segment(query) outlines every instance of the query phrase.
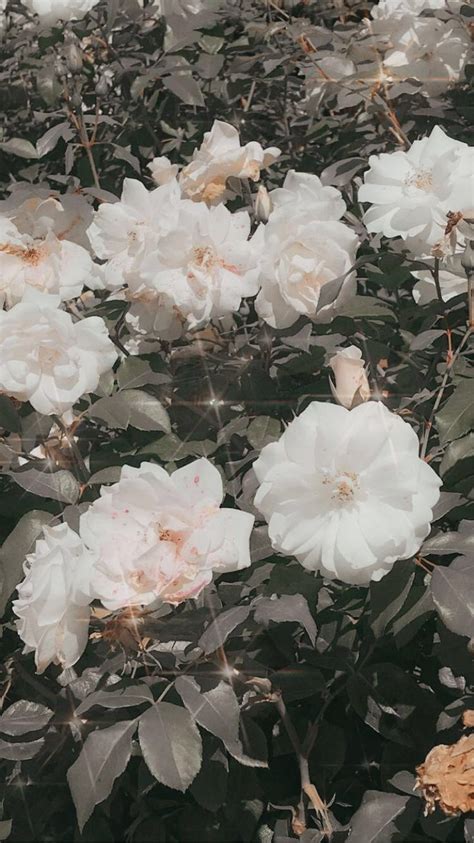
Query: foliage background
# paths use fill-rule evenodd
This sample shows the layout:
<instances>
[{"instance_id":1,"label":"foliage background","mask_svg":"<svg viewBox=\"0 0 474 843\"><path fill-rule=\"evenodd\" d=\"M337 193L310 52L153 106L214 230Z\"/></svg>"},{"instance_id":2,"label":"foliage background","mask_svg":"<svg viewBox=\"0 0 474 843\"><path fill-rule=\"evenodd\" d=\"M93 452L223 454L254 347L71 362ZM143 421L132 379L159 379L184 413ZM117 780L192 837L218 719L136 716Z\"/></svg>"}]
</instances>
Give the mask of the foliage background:
<instances>
[{"instance_id":1,"label":"foliage background","mask_svg":"<svg viewBox=\"0 0 474 843\"><path fill-rule=\"evenodd\" d=\"M425 818L419 793L413 791L416 767L436 743L452 743L462 735L462 711L472 706L473 572L473 517L474 414L472 410L472 349L468 344L451 364L466 329L466 297L419 306L413 302L413 264L365 234L355 188L370 154L398 148L393 132L393 105L377 93L337 112L329 101L315 116L304 109L304 73L311 59L300 36L309 27L349 27L361 20L371 3L329 1L288 5L248 0L228 3L217 17L166 49L164 21L132 0L101 2L87 19L47 32L13 22L0 44L0 88L4 111L0 139L0 181L3 194L14 179L60 187L88 187L94 197L120 193L123 177L139 177L152 187L146 165L154 155L167 155L177 163L187 162L215 117L238 125L243 140L281 147L281 159L264 178L268 188L279 185L288 168L316 173L341 189L362 242L358 264L358 295L329 326L315 326L303 320L284 332L261 326L250 304L226 331L187 338L140 358L124 358L99 394L80 404L79 453L72 453L64 439L49 440L49 420L0 395L0 521L2 576L2 696L4 707L23 700L13 724L0 721L1 806L0 839L15 841L180 841L285 841L298 835L306 843L324 839L315 813L305 804L306 830L291 821L303 796L295 742L309 762L309 778L329 804L335 841L473 841L474 820L437 813ZM315 398L330 400L327 363L332 350L347 338L364 349L373 388L427 440L427 455L445 481L432 532L417 560L399 562L388 576L368 589L325 582L292 560L273 555L262 523L254 532L252 569L223 577L198 600L144 626L150 647L138 652L132 634L122 632L120 641L101 639L89 645L72 683L62 687L58 668L36 677L32 656L22 656L8 601L21 575L21 563L44 523L61 515L72 525L103 482L117 480L119 467L151 459L171 468L199 455L210 455L226 477L228 502L251 511L255 486L249 467L265 443L279 436L283 425ZM166 702L181 707L193 692L200 695L204 766L185 793L161 783L172 780L168 729L154 735L149 747L161 772L160 782L150 774L136 742L124 772L106 739L99 755L107 758L112 790L80 832L66 775L90 732L130 721L166 691ZM413 94L396 98L396 120L411 141L440 123L450 136L466 141L473 111L468 72L464 83L433 103ZM145 393L167 408L171 426L168 432L151 418L110 416L109 395L133 389L135 408ZM124 335L123 304L104 300L96 305L118 343ZM32 449L45 442L55 466L31 456ZM71 73L71 44L80 45L82 67ZM235 205L253 208L253 200L245 186ZM186 649L165 647L171 641L191 642ZM86 796L82 791L76 800L87 815ZM86 150L86 130L96 143ZM437 414L431 412L443 386ZM18 471L19 454L27 463Z\"/></svg>"}]
</instances>

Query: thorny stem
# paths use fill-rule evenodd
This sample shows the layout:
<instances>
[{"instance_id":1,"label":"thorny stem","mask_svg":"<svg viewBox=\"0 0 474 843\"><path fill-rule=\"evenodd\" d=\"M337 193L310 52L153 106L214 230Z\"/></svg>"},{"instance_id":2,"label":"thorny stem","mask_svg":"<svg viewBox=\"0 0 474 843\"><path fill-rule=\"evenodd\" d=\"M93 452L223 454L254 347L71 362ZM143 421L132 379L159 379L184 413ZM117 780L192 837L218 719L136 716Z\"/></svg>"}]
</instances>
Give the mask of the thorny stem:
<instances>
[{"instance_id":1,"label":"thorny stem","mask_svg":"<svg viewBox=\"0 0 474 843\"><path fill-rule=\"evenodd\" d=\"M435 415L438 410L442 400L452 369L460 354L474 330L474 326L470 324L467 329L456 351L451 357L447 365L445 373L442 381L434 404L428 421L427 421L421 446L420 457L425 460L431 429Z\"/></svg>"},{"instance_id":2,"label":"thorny stem","mask_svg":"<svg viewBox=\"0 0 474 843\"><path fill-rule=\"evenodd\" d=\"M92 141L89 137L82 113L79 114L79 130L81 143L85 150L88 157L89 163L95 186L100 191L101 187L94 159L92 151L92 146L93 146L96 133L96 126L94 129Z\"/></svg>"},{"instance_id":3,"label":"thorny stem","mask_svg":"<svg viewBox=\"0 0 474 843\"><path fill-rule=\"evenodd\" d=\"M332 835L333 828L329 816L326 804L321 798L315 786L311 781L309 771L308 758L309 752L304 752L295 728L290 718L285 704L280 693L274 693L271 698L276 707L294 750L297 757L300 775L301 785L301 796L295 820L302 832L306 827L304 811L303 793L307 796L316 812L323 824L323 832L328 836Z\"/></svg>"},{"instance_id":4,"label":"thorny stem","mask_svg":"<svg viewBox=\"0 0 474 843\"><path fill-rule=\"evenodd\" d=\"M77 466L79 477L82 482L87 483L89 478L89 473L79 448L73 437L67 427L59 416L54 416L54 419L57 425L60 429Z\"/></svg>"}]
</instances>

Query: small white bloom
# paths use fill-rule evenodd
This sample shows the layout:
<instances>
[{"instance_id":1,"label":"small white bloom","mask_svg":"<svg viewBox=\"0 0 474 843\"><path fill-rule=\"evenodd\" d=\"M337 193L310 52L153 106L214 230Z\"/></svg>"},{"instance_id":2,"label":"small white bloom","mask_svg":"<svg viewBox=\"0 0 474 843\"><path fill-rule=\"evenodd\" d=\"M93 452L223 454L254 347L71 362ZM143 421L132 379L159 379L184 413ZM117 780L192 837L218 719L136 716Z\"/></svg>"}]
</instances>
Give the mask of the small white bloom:
<instances>
[{"instance_id":1,"label":"small white bloom","mask_svg":"<svg viewBox=\"0 0 474 843\"><path fill-rule=\"evenodd\" d=\"M63 194L47 186L38 186L22 182L13 184L9 198L0 201L0 218L7 218L13 223L21 234L26 234L35 239L43 239L52 231L58 239L71 241L89 250L90 246L86 232L94 216L93 208L89 201L78 191Z\"/></svg>"},{"instance_id":2,"label":"small white bloom","mask_svg":"<svg viewBox=\"0 0 474 843\"><path fill-rule=\"evenodd\" d=\"M18 587L18 599L13 602L13 609L18 618L17 625L18 633L25 643L24 652L35 652L36 671L41 674L51 662L60 665L64 669L71 667L78 661L87 644L90 613L89 605L90 601L88 579L92 560L78 535L64 523L54 527L44 527L44 537L37 541L34 552L28 555L24 567L25 578Z\"/></svg>"},{"instance_id":3,"label":"small white bloom","mask_svg":"<svg viewBox=\"0 0 474 843\"><path fill-rule=\"evenodd\" d=\"M151 191L136 179L124 179L121 200L114 203L104 203L100 206L88 231L89 240L98 258L108 261L104 269L106 286L110 289L114 289L126 282L137 288L142 282L140 273L143 259L156 245L160 238L171 231L176 224L182 200L180 190L175 180L169 182Z\"/></svg>"},{"instance_id":4,"label":"small white bloom","mask_svg":"<svg viewBox=\"0 0 474 843\"><path fill-rule=\"evenodd\" d=\"M354 275L349 271L354 263L359 241L353 231L339 220L346 207L339 191L335 188L322 185L318 176L290 171L282 187L269 193L274 209L266 226L256 234L263 239L260 278L262 288L256 300L257 313L273 327L284 328L293 324L300 315L327 320L331 318L337 305L354 291Z\"/></svg>"},{"instance_id":5,"label":"small white bloom","mask_svg":"<svg viewBox=\"0 0 474 843\"><path fill-rule=\"evenodd\" d=\"M362 352L353 345L340 350L330 359L329 364L334 374L335 380L335 385L330 381L331 389L336 400L348 410L357 404L369 400L370 396L370 389L365 369L365 363L362 357Z\"/></svg>"},{"instance_id":6,"label":"small white bloom","mask_svg":"<svg viewBox=\"0 0 474 843\"><path fill-rule=\"evenodd\" d=\"M370 401L349 411L342 407L315 401L290 424L278 442L265 446L254 466L260 485L254 502L268 522L270 538L275 549L287 555L293 555L309 570L321 571L325 576L354 584L366 584L385 575L397 559L413 557L429 532L433 508L439 497L440 480L431 467L418 457L418 439L411 426L378 402Z\"/></svg>"},{"instance_id":7,"label":"small white bloom","mask_svg":"<svg viewBox=\"0 0 474 843\"><path fill-rule=\"evenodd\" d=\"M22 234L8 218L0 218L0 306L11 307L22 301L28 289L32 288L41 293L58 295L61 301L67 301L80 295L85 285L92 287L96 285L98 274L89 254L84 248L66 239L61 239L51 230L42 237L33 237L29 234Z\"/></svg>"},{"instance_id":8,"label":"small white bloom","mask_svg":"<svg viewBox=\"0 0 474 843\"><path fill-rule=\"evenodd\" d=\"M249 539L254 520L253 516L237 510L220 508L223 496L222 480L218 471L207 459L199 459L169 475L163 468L151 463L144 463L138 468L124 466L119 483L101 489L101 496L81 518L80 533L86 545L98 557L92 576L92 591L107 608L114 610L137 605L145 606L157 600L174 604L197 596L212 579L213 572L219 573L238 570L250 564Z\"/></svg>"},{"instance_id":9,"label":"small white bloom","mask_svg":"<svg viewBox=\"0 0 474 843\"><path fill-rule=\"evenodd\" d=\"M190 164L183 169L180 175L180 182L184 195L196 201L204 201L211 205L219 203L226 195L226 182L229 177L246 178L256 181L260 178L260 170L269 166L280 156L280 150L273 147L264 150L258 142L250 142L243 146L240 145L239 131L230 124L215 119L210 131L205 133L203 142L200 148L196 150Z\"/></svg>"},{"instance_id":10,"label":"small white bloom","mask_svg":"<svg viewBox=\"0 0 474 843\"><path fill-rule=\"evenodd\" d=\"M175 310L181 320L190 328L202 326L211 320L238 311L243 297L255 295L258 289L258 255L254 242L248 239L251 225L249 215L243 211L232 213L223 205L211 208L205 204L186 201L182 203L178 221L172 232L158 241L157 247L142 264L142 277L149 288L164 297Z\"/></svg>"},{"instance_id":11,"label":"small white bloom","mask_svg":"<svg viewBox=\"0 0 474 843\"><path fill-rule=\"evenodd\" d=\"M467 172L473 160L473 153L465 143L449 138L440 127L436 126L429 136L413 143L408 151L398 150L392 153L383 153L369 158L369 169L364 176L364 183L359 190L359 201L373 205L365 212L364 219L369 231L383 234L388 237L417 238L419 254L429 254L431 247L443 236L447 221L447 214L468 207L472 204L473 174Z\"/></svg>"},{"instance_id":12,"label":"small white bloom","mask_svg":"<svg viewBox=\"0 0 474 843\"><path fill-rule=\"evenodd\" d=\"M23 5L31 12L38 15L42 24L52 26L61 21L77 20L82 18L98 4L99 0L22 0Z\"/></svg>"},{"instance_id":13,"label":"small white bloom","mask_svg":"<svg viewBox=\"0 0 474 843\"><path fill-rule=\"evenodd\" d=\"M442 298L446 302L459 295L466 295L467 291L467 278L460 261L460 255L450 256L449 255L442 260L439 270L439 280ZM413 289L413 295L416 302L421 305L425 304L437 298L437 292L435 282L432 274L429 269L411 272L418 280Z\"/></svg>"},{"instance_id":14,"label":"small white bloom","mask_svg":"<svg viewBox=\"0 0 474 843\"><path fill-rule=\"evenodd\" d=\"M29 401L38 412L45 414L61 414L69 410L80 397L96 388L101 375L111 368L117 358L115 348L109 338L105 323L100 317L90 317L74 323L69 313L56 309L59 302L57 298L41 295L31 291L20 304L8 311L0 311L0 391L12 396L21 401Z\"/></svg>"},{"instance_id":15,"label":"small white bloom","mask_svg":"<svg viewBox=\"0 0 474 843\"><path fill-rule=\"evenodd\" d=\"M159 157L155 157L147 166L151 173L153 180L160 186L174 180L177 177L179 169L178 165L173 165L167 157L163 156Z\"/></svg>"},{"instance_id":16,"label":"small white bloom","mask_svg":"<svg viewBox=\"0 0 474 843\"><path fill-rule=\"evenodd\" d=\"M469 35L463 24L456 19L446 22L434 18L416 17L407 19L405 27L401 25L393 41L393 48L385 54L384 65L395 79L401 80L412 78L422 82L421 91L429 96L437 96L445 91L460 79L469 54L471 44Z\"/></svg>"}]
</instances>

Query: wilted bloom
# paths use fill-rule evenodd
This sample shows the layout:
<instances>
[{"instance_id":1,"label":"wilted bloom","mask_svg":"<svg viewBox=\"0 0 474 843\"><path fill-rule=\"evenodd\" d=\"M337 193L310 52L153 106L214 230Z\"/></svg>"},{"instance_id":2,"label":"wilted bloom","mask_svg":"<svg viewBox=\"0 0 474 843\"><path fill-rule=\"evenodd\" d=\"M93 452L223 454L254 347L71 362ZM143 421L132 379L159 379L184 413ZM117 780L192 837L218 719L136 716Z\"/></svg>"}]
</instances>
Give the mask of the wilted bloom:
<instances>
[{"instance_id":1,"label":"wilted bloom","mask_svg":"<svg viewBox=\"0 0 474 843\"><path fill-rule=\"evenodd\" d=\"M52 26L61 21L77 20L82 18L93 8L98 4L99 0L22 0L22 3L30 12L38 15L42 24Z\"/></svg>"},{"instance_id":2,"label":"wilted bloom","mask_svg":"<svg viewBox=\"0 0 474 843\"><path fill-rule=\"evenodd\" d=\"M157 600L175 604L197 596L212 579L213 572L217 573L238 570L250 564L249 539L254 520L253 516L237 510L220 508L223 496L222 480L218 471L207 459L199 459L169 475L163 468L151 463L144 463L138 468L124 466L119 483L101 489L101 496L81 518L80 533L86 545L98 557L91 579L93 592L107 608L114 610L130 606L145 606Z\"/></svg>"},{"instance_id":3,"label":"wilted bloom","mask_svg":"<svg viewBox=\"0 0 474 843\"><path fill-rule=\"evenodd\" d=\"M260 171L274 162L280 156L280 150L274 147L264 150L258 142L252 141L241 147L238 129L225 122L215 120L210 131L205 133L203 142L200 148L196 150L190 163L180 173L180 182L184 195L196 201L206 201L209 205L218 204L225 196L227 179L232 176L238 178L248 178L256 182L260 177Z\"/></svg>"},{"instance_id":4,"label":"wilted bloom","mask_svg":"<svg viewBox=\"0 0 474 843\"><path fill-rule=\"evenodd\" d=\"M57 309L59 299L30 292L20 304L8 311L0 311L0 391L23 401L29 401L37 411L44 414L63 413L70 409L81 396L94 390L97 386L101 375L112 367L117 358L117 354L108 334L104 321L98 317L89 317L74 323L69 314Z\"/></svg>"},{"instance_id":5,"label":"wilted bloom","mask_svg":"<svg viewBox=\"0 0 474 843\"><path fill-rule=\"evenodd\" d=\"M330 359L329 364L334 374L335 384L330 380L331 390L336 400L347 409L370 399L370 389L365 369L365 363L362 357L362 352L353 345L340 350Z\"/></svg>"},{"instance_id":6,"label":"wilted bloom","mask_svg":"<svg viewBox=\"0 0 474 843\"><path fill-rule=\"evenodd\" d=\"M350 411L343 407L314 401L287 428L279 441L265 446L253 467L260 483L255 500L256 505L266 518L273 547L286 555L295 556L307 569L322 572L324 576L355 584L367 584L384 576L398 559L411 557L418 549L429 532L433 507L439 498L440 478L418 455L418 439L410 425L388 410L382 403L369 401Z\"/></svg>"},{"instance_id":7,"label":"wilted bloom","mask_svg":"<svg viewBox=\"0 0 474 843\"><path fill-rule=\"evenodd\" d=\"M209 321L238 311L243 297L255 295L258 289L258 253L253 241L249 239L251 225L249 215L243 211L232 213L223 205L211 208L204 204L185 201L182 205L178 221L172 232L158 241L156 249L150 253L142 265L141 274L147 287L161 295L163 307L166 299L187 327L192 328L205 325Z\"/></svg>"},{"instance_id":8,"label":"wilted bloom","mask_svg":"<svg viewBox=\"0 0 474 843\"><path fill-rule=\"evenodd\" d=\"M179 169L178 165L173 165L169 159L165 156L155 157L147 166L151 173L152 178L158 185L162 185L174 180L177 176Z\"/></svg>"},{"instance_id":9,"label":"wilted bloom","mask_svg":"<svg viewBox=\"0 0 474 843\"><path fill-rule=\"evenodd\" d=\"M43 537L37 541L34 552L28 555L24 567L25 577L18 587L18 599L13 602L13 609L18 618L17 625L18 633L25 643L24 652L35 652L36 671L41 674L51 662L60 665L64 669L73 666L79 659L87 644L90 615L88 581L92 559L78 535L64 523L54 527L45 527Z\"/></svg>"},{"instance_id":10,"label":"wilted bloom","mask_svg":"<svg viewBox=\"0 0 474 843\"><path fill-rule=\"evenodd\" d=\"M289 171L283 187L269 193L274 209L266 226L258 234L257 241L262 238L260 276L262 288L256 300L256 308L259 315L274 328L290 327L301 315L329 320L337 305L354 292L355 278L351 272L359 242L353 231L339 220L345 210L345 204L339 191L332 187L323 186L317 176Z\"/></svg>"},{"instance_id":11,"label":"wilted bloom","mask_svg":"<svg viewBox=\"0 0 474 843\"><path fill-rule=\"evenodd\" d=\"M468 207L472 204L473 172L467 173L474 157L466 144L448 137L440 127L436 126L429 136L413 143L408 151L398 150L392 153L383 153L369 158L369 169L365 174L364 183L359 190L359 201L372 204L363 217L369 231L383 234L388 237L411 238L418 249L418 255L428 254L432 246L443 236L447 221L447 214Z\"/></svg>"}]
</instances>

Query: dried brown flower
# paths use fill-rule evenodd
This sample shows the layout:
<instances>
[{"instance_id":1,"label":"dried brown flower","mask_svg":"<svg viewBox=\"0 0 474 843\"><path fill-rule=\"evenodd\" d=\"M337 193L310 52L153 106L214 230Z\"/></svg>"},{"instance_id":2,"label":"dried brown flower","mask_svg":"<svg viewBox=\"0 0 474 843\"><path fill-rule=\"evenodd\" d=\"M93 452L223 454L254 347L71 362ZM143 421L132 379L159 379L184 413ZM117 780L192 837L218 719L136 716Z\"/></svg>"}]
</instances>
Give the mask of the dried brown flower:
<instances>
[{"instance_id":1,"label":"dried brown flower","mask_svg":"<svg viewBox=\"0 0 474 843\"><path fill-rule=\"evenodd\" d=\"M427 756L424 763L417 767L417 778L416 787L421 790L426 801L425 814L433 812L437 804L446 815L465 813L474 810L474 734L467 736L463 736L455 745L439 745L433 748Z\"/></svg>"}]
</instances>

